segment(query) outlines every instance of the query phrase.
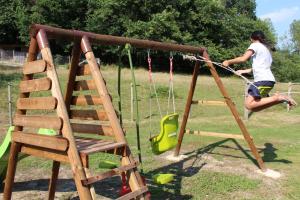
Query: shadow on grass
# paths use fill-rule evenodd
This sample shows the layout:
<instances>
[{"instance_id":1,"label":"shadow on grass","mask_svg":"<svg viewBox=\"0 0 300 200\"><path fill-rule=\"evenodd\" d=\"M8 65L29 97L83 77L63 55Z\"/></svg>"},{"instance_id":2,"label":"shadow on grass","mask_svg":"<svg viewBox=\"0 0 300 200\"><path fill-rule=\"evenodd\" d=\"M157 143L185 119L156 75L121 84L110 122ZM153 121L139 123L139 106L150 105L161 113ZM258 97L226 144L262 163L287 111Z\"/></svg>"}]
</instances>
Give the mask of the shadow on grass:
<instances>
[{"instance_id":1,"label":"shadow on grass","mask_svg":"<svg viewBox=\"0 0 300 200\"><path fill-rule=\"evenodd\" d=\"M120 177L116 176L109 179L104 180L93 184L95 191L97 195L101 195L108 198L115 199L119 197L119 191L121 187L121 182ZM13 192L32 191L41 191L46 192L48 191L49 179L38 179L34 180L26 181L15 182L13 186ZM68 192L75 193L77 190L73 179L71 178L67 178L69 179L63 178L65 179L58 179L56 188L56 192L66 193ZM71 200L76 200L80 198L76 195L70 194L71 196ZM4 184L2 184L0 190L2 194L4 189ZM63 196L63 194L60 195ZM45 197L46 198L47 194Z\"/></svg>"},{"instance_id":2,"label":"shadow on grass","mask_svg":"<svg viewBox=\"0 0 300 200\"><path fill-rule=\"evenodd\" d=\"M247 149L245 149L234 139L228 138L208 145L197 150L196 151L196 152L201 154L205 153L219 155L236 158L243 159L248 159L252 161L257 167L259 167L257 162L255 158L253 158L251 154L252 154L251 150ZM287 164L289 164L293 162L285 159L276 160L277 156L278 155L274 152L277 150L271 143L265 143L264 146L266 147L262 148L257 148L258 152L263 154L262 158L264 162L279 162ZM246 157L244 157L233 155L222 153L217 153L213 152L213 150L218 147L219 148L223 148L237 150L241 151ZM236 146L237 148L232 147L224 144L229 141L233 142ZM192 153L194 152L189 152Z\"/></svg>"},{"instance_id":3,"label":"shadow on grass","mask_svg":"<svg viewBox=\"0 0 300 200\"><path fill-rule=\"evenodd\" d=\"M201 153L194 154L188 153L188 157L178 162L169 164L164 166L148 172L142 175L146 178L147 185L151 193L151 199L159 200L172 199L179 199L186 200L196 198L192 195L186 194L182 194L182 190L183 178L187 177L191 177L196 174L200 172L200 170L207 164L204 162L199 162L202 157ZM165 184L158 184L153 181L153 176L159 174L163 174L166 173L170 173L175 175L174 180L169 183Z\"/></svg>"},{"instance_id":4,"label":"shadow on grass","mask_svg":"<svg viewBox=\"0 0 300 200\"><path fill-rule=\"evenodd\" d=\"M250 159L253 163L257 165L256 160L250 155L251 151L244 149L235 139L225 139L184 154L189 156L181 161L164 166L148 172L142 175L146 178L146 183L151 193L151 199L159 200L170 199L179 199L186 200L195 198L192 195L182 194L182 190L183 178L192 176L200 172L201 169L207 164L205 160L201 163L199 162L204 154L215 154L237 158ZM118 198L121 187L121 182L120 177L116 176L93 184L97 194L105 197L114 199ZM28 191L48 191L48 179L39 179L35 180L18 182L14 183L13 192ZM266 143L264 149L258 149L260 153L264 153L263 160L266 162L280 162L288 164L293 162L283 159L277 160L276 148L270 143ZM56 191L59 192L76 192L76 188L73 179L59 179L57 184ZM157 184L151 180L153 176L162 173L170 173L175 174L175 178L172 182L163 185ZM247 158L227 154L215 153L213 152L217 147L228 148L235 150L240 150ZM231 147L223 144L231 140L237 147ZM3 185L1 185L0 191L3 192ZM79 199L76 197L72 198L72 200Z\"/></svg>"},{"instance_id":5,"label":"shadow on grass","mask_svg":"<svg viewBox=\"0 0 300 200\"><path fill-rule=\"evenodd\" d=\"M276 153L274 152L279 149L277 149L273 146L274 145L270 143L266 143L264 144L265 148L261 151L265 154L264 155L262 158L264 161L265 162L278 162L288 164L292 163L292 161L284 159L275 159L278 157Z\"/></svg>"}]
</instances>

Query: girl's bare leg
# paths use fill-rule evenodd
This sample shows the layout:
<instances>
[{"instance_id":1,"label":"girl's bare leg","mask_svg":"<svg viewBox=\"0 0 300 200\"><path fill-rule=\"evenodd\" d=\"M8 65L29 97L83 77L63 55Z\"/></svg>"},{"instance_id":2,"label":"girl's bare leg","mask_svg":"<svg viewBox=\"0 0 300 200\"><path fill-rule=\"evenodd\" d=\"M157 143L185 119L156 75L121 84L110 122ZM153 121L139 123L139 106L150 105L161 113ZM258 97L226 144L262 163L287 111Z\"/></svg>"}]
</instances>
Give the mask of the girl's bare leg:
<instances>
[{"instance_id":1,"label":"girl's bare leg","mask_svg":"<svg viewBox=\"0 0 300 200\"><path fill-rule=\"evenodd\" d=\"M298 104L291 98L287 96L277 93L276 92L273 96L259 99L255 99L254 97L249 95L246 99L245 102L245 107L249 110L253 111L254 112L260 111L264 109L268 108L274 105L281 103L285 101L289 103L292 106L294 106Z\"/></svg>"}]
</instances>

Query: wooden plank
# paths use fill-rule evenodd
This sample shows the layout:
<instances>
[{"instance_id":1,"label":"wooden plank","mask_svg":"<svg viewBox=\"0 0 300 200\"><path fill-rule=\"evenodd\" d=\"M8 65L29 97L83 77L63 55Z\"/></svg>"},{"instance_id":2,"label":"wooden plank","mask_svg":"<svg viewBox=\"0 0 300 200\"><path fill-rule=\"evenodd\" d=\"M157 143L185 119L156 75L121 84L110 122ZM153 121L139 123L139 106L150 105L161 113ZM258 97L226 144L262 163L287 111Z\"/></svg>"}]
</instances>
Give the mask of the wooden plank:
<instances>
[{"instance_id":1,"label":"wooden plank","mask_svg":"<svg viewBox=\"0 0 300 200\"><path fill-rule=\"evenodd\" d=\"M52 97L32 97L30 98L19 98L17 101L17 108L21 110L35 109L40 110L51 110L55 109L57 105L57 101L56 98Z\"/></svg>"},{"instance_id":2,"label":"wooden plank","mask_svg":"<svg viewBox=\"0 0 300 200\"><path fill-rule=\"evenodd\" d=\"M222 101L206 100L194 100L193 99L192 104L200 104L204 105L219 106L225 106L227 105L226 102Z\"/></svg>"},{"instance_id":3,"label":"wooden plank","mask_svg":"<svg viewBox=\"0 0 300 200\"><path fill-rule=\"evenodd\" d=\"M51 149L59 151L66 151L68 147L68 140L65 138L57 136L53 136L41 135L33 133L26 133L18 131L17 132L13 132L12 136L12 140L19 143L31 145L44 148Z\"/></svg>"},{"instance_id":4,"label":"wooden plank","mask_svg":"<svg viewBox=\"0 0 300 200\"><path fill-rule=\"evenodd\" d=\"M147 192L148 192L148 188L145 186L143 186L134 191L120 197L115 200L127 200L136 199L136 197L140 196Z\"/></svg>"},{"instance_id":5,"label":"wooden plank","mask_svg":"<svg viewBox=\"0 0 300 200\"><path fill-rule=\"evenodd\" d=\"M70 110L70 118L73 119L86 119L95 120L108 121L108 117L106 112L102 110Z\"/></svg>"},{"instance_id":6,"label":"wooden plank","mask_svg":"<svg viewBox=\"0 0 300 200\"><path fill-rule=\"evenodd\" d=\"M80 153L84 154L88 154L100 152L103 152L111 150L124 149L127 145L126 143L122 142L114 143L116 142L106 142L108 143L89 145L91 146L86 146L84 149L80 150Z\"/></svg>"},{"instance_id":7,"label":"wooden plank","mask_svg":"<svg viewBox=\"0 0 300 200\"><path fill-rule=\"evenodd\" d=\"M46 66L47 66L45 61L43 60L35 60L37 61L33 61L25 63L23 67L23 74L25 74L25 75L38 73L45 72L46 68Z\"/></svg>"},{"instance_id":8,"label":"wooden plank","mask_svg":"<svg viewBox=\"0 0 300 200\"><path fill-rule=\"evenodd\" d=\"M110 126L98 125L91 124L87 124L71 123L71 125L73 132L83 133L87 133L94 134L110 136L114 136L114 134L112 128Z\"/></svg>"},{"instance_id":9,"label":"wooden plank","mask_svg":"<svg viewBox=\"0 0 300 200\"><path fill-rule=\"evenodd\" d=\"M62 127L62 121L59 117L47 116L33 116L19 115L15 115L14 120L14 125L21 126L39 128L47 128L51 129L60 130Z\"/></svg>"},{"instance_id":10,"label":"wooden plank","mask_svg":"<svg viewBox=\"0 0 300 200\"><path fill-rule=\"evenodd\" d=\"M74 88L75 91L86 90L95 90L96 88L96 84L95 86L94 80L83 80L79 81L75 81Z\"/></svg>"},{"instance_id":11,"label":"wooden plank","mask_svg":"<svg viewBox=\"0 0 300 200\"><path fill-rule=\"evenodd\" d=\"M47 78L38 78L40 79L27 80L21 81L19 86L20 90L21 93L25 93L39 91L46 91L51 89L51 79Z\"/></svg>"},{"instance_id":12,"label":"wooden plank","mask_svg":"<svg viewBox=\"0 0 300 200\"><path fill-rule=\"evenodd\" d=\"M86 75L90 75L91 73L90 68L88 64L84 64L83 66L78 66L77 71L77 75L79 76Z\"/></svg>"},{"instance_id":13,"label":"wooden plank","mask_svg":"<svg viewBox=\"0 0 300 200\"><path fill-rule=\"evenodd\" d=\"M134 163L127 165L118 167L118 168L113 169L109 171L103 173L96 176L91 177L86 179L87 180L82 180L83 185L89 185L101 180L117 175L122 174L120 173L125 172L132 169L137 167L137 164L135 163Z\"/></svg>"},{"instance_id":14,"label":"wooden plank","mask_svg":"<svg viewBox=\"0 0 300 200\"><path fill-rule=\"evenodd\" d=\"M71 105L81 106L94 105L102 105L102 101L101 97L92 95L82 95L78 96L73 96L71 101Z\"/></svg>"},{"instance_id":15,"label":"wooden plank","mask_svg":"<svg viewBox=\"0 0 300 200\"><path fill-rule=\"evenodd\" d=\"M242 135L235 134L221 133L214 132L200 131L192 131L188 129L185 132L185 133L190 134L204 136L218 137L225 138L240 139L244 140L244 136Z\"/></svg>"},{"instance_id":16,"label":"wooden plank","mask_svg":"<svg viewBox=\"0 0 300 200\"><path fill-rule=\"evenodd\" d=\"M76 137L76 143L78 151L83 151L83 150L97 146L102 146L114 143L113 141L104 140L100 139L93 139L89 138L87 141L86 138L78 137Z\"/></svg>"},{"instance_id":17,"label":"wooden plank","mask_svg":"<svg viewBox=\"0 0 300 200\"><path fill-rule=\"evenodd\" d=\"M34 147L30 145L24 144L23 146L22 144L21 151L22 153L38 157L43 158L45 158L50 159L55 161L64 162L68 163L69 161L68 157L65 152L57 151L40 147Z\"/></svg>"}]
</instances>

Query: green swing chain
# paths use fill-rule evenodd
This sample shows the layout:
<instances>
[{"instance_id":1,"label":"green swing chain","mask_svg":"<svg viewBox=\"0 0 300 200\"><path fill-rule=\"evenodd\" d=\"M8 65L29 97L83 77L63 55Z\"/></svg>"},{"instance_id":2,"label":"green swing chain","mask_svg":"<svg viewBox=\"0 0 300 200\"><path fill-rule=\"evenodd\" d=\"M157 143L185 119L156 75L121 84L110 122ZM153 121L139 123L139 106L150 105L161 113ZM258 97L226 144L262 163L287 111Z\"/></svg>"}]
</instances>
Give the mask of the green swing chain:
<instances>
[{"instance_id":1,"label":"green swing chain","mask_svg":"<svg viewBox=\"0 0 300 200\"><path fill-rule=\"evenodd\" d=\"M141 173L143 173L142 160L141 152L140 135L140 130L139 126L140 120L139 115L137 90L136 86L136 82L135 77L134 70L132 62L131 51L131 46L130 44L126 44L125 47L128 53L128 57L131 71L131 75L134 88L134 92L135 108L136 108L135 111L136 117L135 121L136 131L137 139L138 157L139 161L141 165Z\"/></svg>"}]
</instances>

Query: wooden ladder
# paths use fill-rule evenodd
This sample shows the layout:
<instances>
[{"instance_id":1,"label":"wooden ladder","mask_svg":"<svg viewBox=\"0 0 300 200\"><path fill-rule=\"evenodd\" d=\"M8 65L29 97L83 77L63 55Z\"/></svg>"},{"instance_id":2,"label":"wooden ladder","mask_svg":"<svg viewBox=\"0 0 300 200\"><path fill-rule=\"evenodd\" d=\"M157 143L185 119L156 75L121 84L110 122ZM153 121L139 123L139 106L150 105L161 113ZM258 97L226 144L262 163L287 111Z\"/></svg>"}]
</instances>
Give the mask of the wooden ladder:
<instances>
[{"instance_id":1,"label":"wooden ladder","mask_svg":"<svg viewBox=\"0 0 300 200\"><path fill-rule=\"evenodd\" d=\"M4 200L11 199L12 191L18 156L20 152L26 154L53 160L52 173L49 185L49 194L48 199L54 199L55 189L61 161L70 163L76 186L80 199L88 200L95 198L92 184L96 182L122 173L126 173L131 192L118 199L148 199L148 189L143 182L121 127L103 78L92 51L88 38L83 36L81 40L74 43L65 99L63 98L57 73L53 61L46 33L42 28L31 39L27 63L23 67L24 77L20 84L20 94L17 104L17 109L14 121L15 129L12 135L12 141L4 192ZM89 155L98 152L112 153L120 156L121 163L120 167L92 176L89 170ZM37 135L39 128L55 129L58 134L55 136ZM78 66L79 60L82 52L85 56L88 64ZM41 50L42 60L36 60L37 52ZM87 137L91 134L96 134L100 137ZM101 138L102 135L110 137Z\"/></svg>"}]
</instances>

